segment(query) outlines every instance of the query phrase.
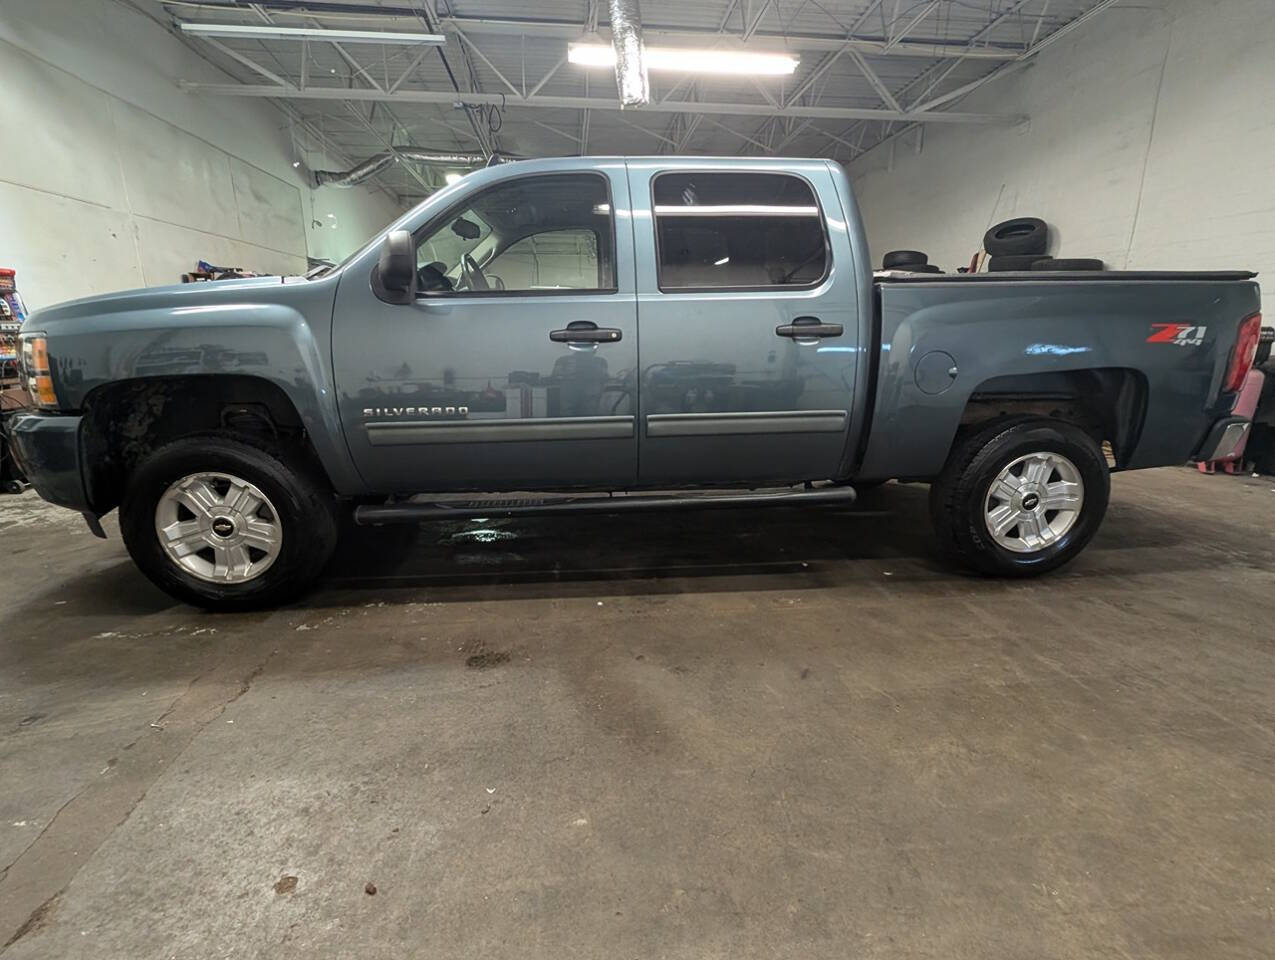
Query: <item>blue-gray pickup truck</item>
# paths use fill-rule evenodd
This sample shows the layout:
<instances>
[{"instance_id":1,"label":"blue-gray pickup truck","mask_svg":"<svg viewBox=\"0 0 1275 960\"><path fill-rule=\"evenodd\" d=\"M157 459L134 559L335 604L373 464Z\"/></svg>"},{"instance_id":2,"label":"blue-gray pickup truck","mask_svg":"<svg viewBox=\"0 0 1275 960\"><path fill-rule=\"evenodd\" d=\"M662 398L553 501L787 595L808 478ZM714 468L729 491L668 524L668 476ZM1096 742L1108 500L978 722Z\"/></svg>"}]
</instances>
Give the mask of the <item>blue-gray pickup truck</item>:
<instances>
[{"instance_id":1,"label":"blue-gray pickup truck","mask_svg":"<svg viewBox=\"0 0 1275 960\"><path fill-rule=\"evenodd\" d=\"M307 278L262 278L121 292L37 310L21 329L21 372L33 409L10 419L8 433L18 462L43 498L84 513L91 527L116 506L126 549L151 580L180 599L219 609L276 603L312 582L332 553L344 518L376 525L476 516L842 503L885 479L927 482L939 549L980 573L1015 576L1046 572L1072 559L1094 535L1108 505L1109 472L1223 457L1244 438L1249 423L1231 412L1258 343L1259 290L1250 273L874 273L848 177L828 160L657 157L524 160L484 168L431 196L338 266Z\"/></svg>"}]
</instances>

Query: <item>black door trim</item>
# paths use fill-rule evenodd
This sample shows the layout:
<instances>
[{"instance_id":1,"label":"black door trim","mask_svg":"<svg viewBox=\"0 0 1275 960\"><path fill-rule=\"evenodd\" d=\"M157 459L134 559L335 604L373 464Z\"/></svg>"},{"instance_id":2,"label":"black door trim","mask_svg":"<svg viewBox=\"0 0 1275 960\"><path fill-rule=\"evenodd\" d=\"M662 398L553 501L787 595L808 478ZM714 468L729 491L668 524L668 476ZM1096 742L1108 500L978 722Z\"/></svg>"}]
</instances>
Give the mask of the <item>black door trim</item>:
<instances>
[{"instance_id":1,"label":"black door trim","mask_svg":"<svg viewBox=\"0 0 1275 960\"><path fill-rule=\"evenodd\" d=\"M370 446L387 446L445 443L521 442L536 441L605 439L630 439L634 436L635 420L634 416L599 416L566 418L416 421L368 423L364 425Z\"/></svg>"},{"instance_id":2,"label":"black door trim","mask_svg":"<svg viewBox=\"0 0 1275 960\"><path fill-rule=\"evenodd\" d=\"M799 410L792 411L662 414L654 414L646 416L646 435L653 438L690 436L766 434L817 433L845 432L848 422L848 412L844 410Z\"/></svg>"}]
</instances>

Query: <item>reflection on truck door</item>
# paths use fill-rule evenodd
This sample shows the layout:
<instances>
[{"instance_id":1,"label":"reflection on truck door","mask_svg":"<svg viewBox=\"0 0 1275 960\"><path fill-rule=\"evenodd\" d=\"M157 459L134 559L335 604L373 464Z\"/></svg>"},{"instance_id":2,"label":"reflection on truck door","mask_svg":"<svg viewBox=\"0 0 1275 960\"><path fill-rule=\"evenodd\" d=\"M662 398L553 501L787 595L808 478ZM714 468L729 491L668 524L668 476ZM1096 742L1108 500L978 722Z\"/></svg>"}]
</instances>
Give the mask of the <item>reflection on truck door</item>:
<instances>
[{"instance_id":1,"label":"reflection on truck door","mask_svg":"<svg viewBox=\"0 0 1275 960\"><path fill-rule=\"evenodd\" d=\"M636 369L638 350L631 236L626 223L617 231L615 207L627 212L628 192L622 162L596 171L511 177L467 197L417 229L418 297L413 305L399 306L378 301L365 278L343 279L336 309L334 337L341 411L351 452L366 482L382 490L551 488L557 486L631 486L636 478Z\"/></svg>"},{"instance_id":2,"label":"reflection on truck door","mask_svg":"<svg viewBox=\"0 0 1275 960\"><path fill-rule=\"evenodd\" d=\"M640 479L645 484L692 482L708 477L725 482L820 479L835 475L844 450L853 397L858 326L857 292L851 251L839 210L826 219L816 195L836 196L827 167L817 163L797 163L793 173L723 171L703 161L630 161L630 189L641 215L635 216L641 343Z\"/></svg>"}]
</instances>

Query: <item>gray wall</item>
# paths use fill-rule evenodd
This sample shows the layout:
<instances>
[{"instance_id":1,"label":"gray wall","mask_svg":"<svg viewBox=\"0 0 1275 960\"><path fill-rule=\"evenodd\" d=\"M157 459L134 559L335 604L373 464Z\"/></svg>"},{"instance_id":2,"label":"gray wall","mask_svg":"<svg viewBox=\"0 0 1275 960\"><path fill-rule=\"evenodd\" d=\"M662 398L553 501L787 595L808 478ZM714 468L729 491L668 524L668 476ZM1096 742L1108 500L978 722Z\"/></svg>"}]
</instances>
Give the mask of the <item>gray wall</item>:
<instances>
[{"instance_id":1,"label":"gray wall","mask_svg":"<svg viewBox=\"0 0 1275 960\"><path fill-rule=\"evenodd\" d=\"M1265 292L1275 292L1275 19L1275 4L1268 0L1124 0L1039 55L1033 67L977 90L957 109L1031 114L1030 126L1019 129L929 126L919 156L906 136L891 153L883 146L850 166L875 258L893 248L920 248L948 270L968 262L990 223L1013 216L1039 215L1054 228L1054 254L1100 257L1116 268L1246 268L1262 271Z\"/></svg>"},{"instance_id":2,"label":"gray wall","mask_svg":"<svg viewBox=\"0 0 1275 960\"><path fill-rule=\"evenodd\" d=\"M304 272L307 255L340 258L395 216L398 207L385 193L369 188L311 190L291 164L298 159L318 168L331 162L295 143L289 119L270 104L196 98L179 90L177 78L226 80L224 76L153 21L113 0L7 0L0 8L0 119L5 142L0 154L0 266L16 267L21 291L30 306L127 287L175 283L201 259L262 272Z\"/></svg>"}]
</instances>

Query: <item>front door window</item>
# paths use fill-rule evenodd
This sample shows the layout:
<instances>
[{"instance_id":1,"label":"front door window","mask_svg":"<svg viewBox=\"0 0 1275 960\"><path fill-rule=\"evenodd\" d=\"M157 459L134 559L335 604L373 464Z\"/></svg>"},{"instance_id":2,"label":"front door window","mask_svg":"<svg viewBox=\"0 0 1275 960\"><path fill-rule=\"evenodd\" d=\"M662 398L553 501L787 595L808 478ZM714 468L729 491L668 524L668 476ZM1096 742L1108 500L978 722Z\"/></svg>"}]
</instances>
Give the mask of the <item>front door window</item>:
<instances>
[{"instance_id":1,"label":"front door window","mask_svg":"<svg viewBox=\"0 0 1275 960\"><path fill-rule=\"evenodd\" d=\"M487 189L445 214L429 228L417 246L418 290L426 295L558 292L608 292L616 290L613 221L606 180L592 173L519 178Z\"/></svg>"}]
</instances>

